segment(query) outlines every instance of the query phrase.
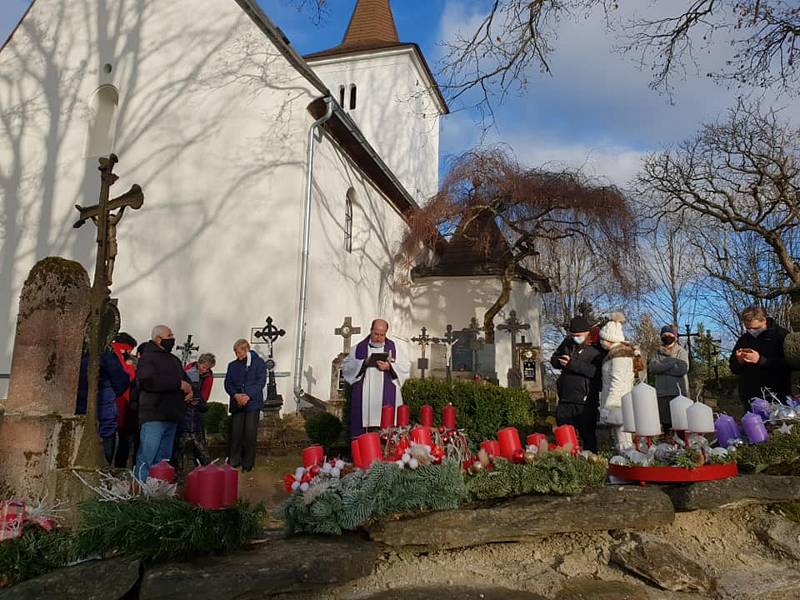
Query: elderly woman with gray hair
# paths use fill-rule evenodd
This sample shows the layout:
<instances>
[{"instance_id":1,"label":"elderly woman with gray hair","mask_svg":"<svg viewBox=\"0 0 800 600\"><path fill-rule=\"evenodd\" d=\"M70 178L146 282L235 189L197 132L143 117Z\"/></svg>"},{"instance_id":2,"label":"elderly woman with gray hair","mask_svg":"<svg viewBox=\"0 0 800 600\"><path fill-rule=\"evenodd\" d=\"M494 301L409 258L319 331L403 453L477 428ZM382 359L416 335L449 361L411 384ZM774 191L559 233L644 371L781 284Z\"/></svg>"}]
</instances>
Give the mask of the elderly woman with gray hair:
<instances>
[{"instance_id":1,"label":"elderly woman with gray hair","mask_svg":"<svg viewBox=\"0 0 800 600\"><path fill-rule=\"evenodd\" d=\"M193 399L187 404L183 419L178 425L176 442L173 461L178 473L182 477L189 471L195 462L206 465L212 461L207 448L203 422L203 415L207 410L207 405L212 389L214 376L212 370L216 363L216 357L208 352L200 355L197 361L187 364L184 369L191 383L193 391Z\"/></svg>"},{"instance_id":2,"label":"elderly woman with gray hair","mask_svg":"<svg viewBox=\"0 0 800 600\"><path fill-rule=\"evenodd\" d=\"M248 340L238 339L233 346L236 359L228 365L225 380L225 389L230 397L231 428L229 457L232 467L241 467L244 472L252 470L255 462L257 429L261 409L264 401L263 392L267 378L267 369L265 361L255 352L251 350Z\"/></svg>"}]
</instances>

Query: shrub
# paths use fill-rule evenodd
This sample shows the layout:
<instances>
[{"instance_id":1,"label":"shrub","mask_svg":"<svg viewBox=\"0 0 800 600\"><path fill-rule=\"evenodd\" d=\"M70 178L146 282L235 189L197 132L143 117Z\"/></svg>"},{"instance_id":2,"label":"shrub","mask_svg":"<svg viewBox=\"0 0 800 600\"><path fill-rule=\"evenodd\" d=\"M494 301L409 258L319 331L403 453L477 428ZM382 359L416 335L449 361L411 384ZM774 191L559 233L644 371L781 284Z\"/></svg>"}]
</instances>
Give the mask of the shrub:
<instances>
[{"instance_id":1,"label":"shrub","mask_svg":"<svg viewBox=\"0 0 800 600\"><path fill-rule=\"evenodd\" d=\"M336 445L342 430L342 421L337 417L329 413L320 413L306 418L305 430L310 440L315 443L322 445L326 450Z\"/></svg>"},{"instance_id":2,"label":"shrub","mask_svg":"<svg viewBox=\"0 0 800 600\"><path fill-rule=\"evenodd\" d=\"M208 409L204 416L204 423L206 434L215 434L224 433L223 427L228 411L227 405L217 402L210 402L208 405Z\"/></svg>"},{"instance_id":3,"label":"shrub","mask_svg":"<svg viewBox=\"0 0 800 600\"><path fill-rule=\"evenodd\" d=\"M403 401L410 406L413 421L418 421L420 406L426 404L434 406L434 425L441 425L441 408L451 402L458 410L458 427L465 430L468 437L476 443L488 438L494 438L498 430L506 426L514 426L524 430L535 424L535 403L524 390L505 388L488 384L477 384L470 381L454 381L450 383L440 380L419 380L413 379L406 382L403 388Z\"/></svg>"}]
</instances>

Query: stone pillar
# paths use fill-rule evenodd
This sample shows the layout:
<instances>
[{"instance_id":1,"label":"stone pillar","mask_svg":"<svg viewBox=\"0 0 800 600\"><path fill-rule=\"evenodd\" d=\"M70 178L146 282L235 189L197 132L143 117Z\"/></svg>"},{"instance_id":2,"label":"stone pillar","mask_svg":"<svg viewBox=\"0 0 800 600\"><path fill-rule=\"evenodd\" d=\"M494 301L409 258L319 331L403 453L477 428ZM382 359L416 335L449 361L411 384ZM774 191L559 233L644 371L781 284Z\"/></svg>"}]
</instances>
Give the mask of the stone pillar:
<instances>
[{"instance_id":1,"label":"stone pillar","mask_svg":"<svg viewBox=\"0 0 800 600\"><path fill-rule=\"evenodd\" d=\"M89 281L87 273L79 263L51 256L38 262L31 271L22 289L12 361L10 386L4 414L0 421L0 481L24 498L33 499L47 496L51 499L64 497L59 491L57 482L65 480L61 473L74 465L80 439L84 426L84 417L75 417L74 412L85 323L89 313Z\"/></svg>"},{"instance_id":2,"label":"stone pillar","mask_svg":"<svg viewBox=\"0 0 800 600\"><path fill-rule=\"evenodd\" d=\"M789 313L789 319L792 332L787 335L784 344L784 351L787 362L792 370L792 393L796 393L800 392L800 288L796 288L791 294L791 305Z\"/></svg>"}]
</instances>

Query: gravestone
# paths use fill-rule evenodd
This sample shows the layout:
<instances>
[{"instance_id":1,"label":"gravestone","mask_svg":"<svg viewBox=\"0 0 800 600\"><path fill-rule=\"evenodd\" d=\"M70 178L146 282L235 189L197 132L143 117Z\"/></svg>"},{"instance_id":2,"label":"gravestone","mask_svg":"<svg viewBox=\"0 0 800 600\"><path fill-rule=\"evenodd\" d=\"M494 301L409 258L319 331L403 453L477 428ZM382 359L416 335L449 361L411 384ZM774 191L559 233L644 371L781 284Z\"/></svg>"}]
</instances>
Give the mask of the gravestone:
<instances>
[{"instance_id":1,"label":"gravestone","mask_svg":"<svg viewBox=\"0 0 800 600\"><path fill-rule=\"evenodd\" d=\"M89 315L89 277L79 263L52 256L42 260L33 267L21 291L6 411L0 423L0 481L25 498L39 498L49 493L51 499L56 496L57 471L74 465L85 418L74 416L79 372L86 322Z\"/></svg>"},{"instance_id":2,"label":"gravestone","mask_svg":"<svg viewBox=\"0 0 800 600\"><path fill-rule=\"evenodd\" d=\"M361 334L361 327L353 327L352 317L346 316L341 326L334 329L334 334L342 337L342 352L337 355L332 361L331 366L331 383L329 399L329 403L331 406L331 412L337 416L342 417L346 398L346 385L342 373L342 364L351 351L352 336Z\"/></svg>"}]
</instances>

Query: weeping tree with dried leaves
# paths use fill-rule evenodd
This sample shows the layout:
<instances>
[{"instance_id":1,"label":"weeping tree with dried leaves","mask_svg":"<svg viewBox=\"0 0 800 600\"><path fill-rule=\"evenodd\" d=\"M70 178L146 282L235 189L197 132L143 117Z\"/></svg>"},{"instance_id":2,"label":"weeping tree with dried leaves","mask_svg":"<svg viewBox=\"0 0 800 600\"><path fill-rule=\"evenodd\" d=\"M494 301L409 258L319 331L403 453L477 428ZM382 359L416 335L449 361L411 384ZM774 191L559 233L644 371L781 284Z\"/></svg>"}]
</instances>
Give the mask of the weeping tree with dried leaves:
<instances>
[{"instance_id":1,"label":"weeping tree with dried leaves","mask_svg":"<svg viewBox=\"0 0 800 600\"><path fill-rule=\"evenodd\" d=\"M627 199L617 188L592 181L576 171L555 172L521 166L510 152L501 147L475 149L455 159L450 166L439 191L427 204L410 217L408 231L402 243L402 253L409 262L422 266L434 264L453 240L469 243L473 255L500 267L501 291L493 305L485 313L483 324L487 341L494 340L494 319L510 299L512 282L521 270L534 271L549 276L549 265L540 261L540 249L547 245L578 241L608 265L604 277L616 281L621 290L635 285L630 267L635 261L635 217ZM559 281L553 281L553 287L558 290Z\"/></svg>"},{"instance_id":2,"label":"weeping tree with dried leaves","mask_svg":"<svg viewBox=\"0 0 800 600\"><path fill-rule=\"evenodd\" d=\"M704 126L696 136L672 148L648 157L637 181L641 196L648 202L653 217L681 215L690 228L691 242L699 252L705 274L755 301L774 299L800 291L800 129L784 124L774 110L763 110L757 105L739 102L723 120Z\"/></svg>"}]
</instances>

